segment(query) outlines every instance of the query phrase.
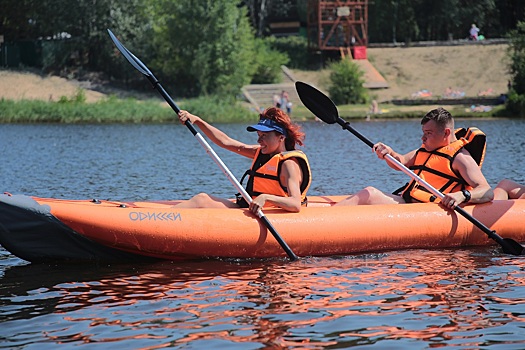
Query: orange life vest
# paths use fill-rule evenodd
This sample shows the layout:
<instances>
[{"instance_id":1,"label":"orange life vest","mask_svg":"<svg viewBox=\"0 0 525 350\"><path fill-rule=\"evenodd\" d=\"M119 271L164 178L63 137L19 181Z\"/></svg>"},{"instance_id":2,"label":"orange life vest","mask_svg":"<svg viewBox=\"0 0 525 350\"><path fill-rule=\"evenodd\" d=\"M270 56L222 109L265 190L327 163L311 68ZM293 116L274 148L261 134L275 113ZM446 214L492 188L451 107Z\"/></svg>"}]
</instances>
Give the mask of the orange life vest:
<instances>
[{"instance_id":1,"label":"orange life vest","mask_svg":"<svg viewBox=\"0 0 525 350\"><path fill-rule=\"evenodd\" d=\"M471 190L472 188L460 175L453 170L452 163L459 152L464 148L469 152L481 169L484 158L486 149L486 135L479 129L473 127L468 129L457 129L455 133L457 140L439 149L432 151L427 151L422 147L417 151L415 156L414 165L410 167L417 175L442 193L449 193L459 191L464 189ZM403 188L397 191L398 194L402 189L402 196L407 203L416 202L434 202L437 198L429 192L424 186L419 184L416 180L412 180Z\"/></svg>"},{"instance_id":2,"label":"orange life vest","mask_svg":"<svg viewBox=\"0 0 525 350\"><path fill-rule=\"evenodd\" d=\"M302 181L300 185L301 195L301 202L306 205L306 194L311 184L311 172L308 160L305 154L299 150L286 151L272 156L265 155L261 153L259 148L256 153L250 169L246 171L240 182L242 183L246 175L249 175L246 189L249 195L254 198L261 194L271 194L286 197L288 196L287 188L280 183L280 177L282 165L285 160L292 158L297 159L302 172Z\"/></svg>"}]
</instances>

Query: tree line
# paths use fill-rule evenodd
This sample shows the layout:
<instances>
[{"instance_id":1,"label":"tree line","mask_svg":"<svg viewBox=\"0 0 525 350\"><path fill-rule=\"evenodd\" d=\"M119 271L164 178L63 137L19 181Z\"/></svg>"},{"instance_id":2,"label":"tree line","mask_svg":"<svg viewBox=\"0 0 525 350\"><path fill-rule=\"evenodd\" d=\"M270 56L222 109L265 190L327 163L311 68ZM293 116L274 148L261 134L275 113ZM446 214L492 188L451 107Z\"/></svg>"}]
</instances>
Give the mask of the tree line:
<instances>
[{"instance_id":1,"label":"tree line","mask_svg":"<svg viewBox=\"0 0 525 350\"><path fill-rule=\"evenodd\" d=\"M516 29L517 23L525 19L525 2L521 0L442 0L438 1L430 0L372 0L369 6L369 37L371 42L400 42L423 41L441 41L453 39L467 39L471 24L475 24L481 29L480 33L489 38L503 38L512 30Z\"/></svg>"},{"instance_id":2,"label":"tree line","mask_svg":"<svg viewBox=\"0 0 525 350\"><path fill-rule=\"evenodd\" d=\"M307 39L301 36L281 38L269 37L271 20L297 20L306 27L309 0L82 0L3 0L0 15L0 31L5 43L27 40L40 42L38 49L42 57L41 66L45 71L65 72L97 71L128 84L147 84L140 75L132 70L113 45L106 31L110 28L127 47L163 80L177 96L195 96L206 95L235 96L244 84L278 82L281 64L287 64L293 68L308 68L314 59L307 50ZM374 0L369 2L369 18L368 33L370 42L405 42L427 40L448 40L452 38L466 38L471 24L476 23L485 37L504 37L510 32L517 29L518 22L525 18L525 0Z\"/></svg>"}]
</instances>

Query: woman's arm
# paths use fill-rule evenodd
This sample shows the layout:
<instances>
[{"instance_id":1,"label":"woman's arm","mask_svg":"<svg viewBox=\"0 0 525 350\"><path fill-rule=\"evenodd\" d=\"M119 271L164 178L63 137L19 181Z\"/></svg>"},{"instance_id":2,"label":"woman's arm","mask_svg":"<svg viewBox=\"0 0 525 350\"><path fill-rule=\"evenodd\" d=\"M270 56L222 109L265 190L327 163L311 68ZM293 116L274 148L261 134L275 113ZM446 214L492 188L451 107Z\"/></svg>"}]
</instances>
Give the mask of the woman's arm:
<instances>
[{"instance_id":1,"label":"woman's arm","mask_svg":"<svg viewBox=\"0 0 525 350\"><path fill-rule=\"evenodd\" d=\"M300 184L302 181L303 175L297 160L292 158L285 161L282 166L281 178L286 185L288 192L288 197L284 197L270 194L262 194L256 197L250 206L250 210L255 213L260 208L261 208L268 202L274 205L291 212L299 212L301 208L301 195Z\"/></svg>"},{"instance_id":2,"label":"woman's arm","mask_svg":"<svg viewBox=\"0 0 525 350\"><path fill-rule=\"evenodd\" d=\"M204 121L203 119L184 110L179 111L179 119L183 125L188 119L191 124L197 125L204 134L218 146L246 157L253 158L259 145L248 145L232 138L217 128Z\"/></svg>"}]
</instances>

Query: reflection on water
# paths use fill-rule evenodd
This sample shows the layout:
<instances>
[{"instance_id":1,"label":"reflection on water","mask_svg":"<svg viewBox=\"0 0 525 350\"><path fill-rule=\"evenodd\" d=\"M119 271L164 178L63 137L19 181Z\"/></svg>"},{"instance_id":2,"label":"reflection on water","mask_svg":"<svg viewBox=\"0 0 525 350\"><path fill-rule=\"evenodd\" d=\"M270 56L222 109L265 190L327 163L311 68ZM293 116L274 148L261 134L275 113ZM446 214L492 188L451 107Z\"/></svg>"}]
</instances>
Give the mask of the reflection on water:
<instances>
[{"instance_id":1,"label":"reflection on water","mask_svg":"<svg viewBox=\"0 0 525 350\"><path fill-rule=\"evenodd\" d=\"M5 269L0 290L0 337L13 347L25 344L101 343L121 347L161 348L165 347L200 348L206 346L232 348L336 348L379 343L383 349L394 345L398 348L453 345L472 348L493 344L525 344L525 336L519 336L525 317L525 311L522 307L525 259L503 256L490 249L418 251L408 255L402 252L367 256L305 259L292 263L281 261L207 261L182 264L163 262L146 265L125 265L112 267L58 266L37 265L15 266Z\"/></svg>"},{"instance_id":2,"label":"reflection on water","mask_svg":"<svg viewBox=\"0 0 525 350\"><path fill-rule=\"evenodd\" d=\"M525 349L525 309L521 304L525 297L525 259L504 255L496 248L428 251L417 250L375 255L326 258L305 258L293 263L282 260L258 261L213 261L99 266L29 265L0 248L0 348L53 349L59 344L93 346L100 348L176 348L277 349L294 348L321 349L371 345L380 348L417 349L443 346L467 349L499 346L506 349ZM107 198L119 200L183 199L202 191L225 197L235 194L232 186L186 128L174 125L1 125L0 139L2 191L55 198ZM305 123L306 148L313 170L312 195L349 193L370 185L389 192L407 181L406 175L392 170L372 154L369 147L341 128L320 123ZM458 121L457 126L477 126L488 134L488 148L483 170L492 186L506 176L525 183L522 162L524 120ZM374 142L383 141L403 153L420 145L420 127L417 121L357 122L352 125ZM218 149L217 154L239 178L249 166L251 161ZM253 134L245 132L245 125L223 125L222 129L245 142L254 142Z\"/></svg>"}]
</instances>

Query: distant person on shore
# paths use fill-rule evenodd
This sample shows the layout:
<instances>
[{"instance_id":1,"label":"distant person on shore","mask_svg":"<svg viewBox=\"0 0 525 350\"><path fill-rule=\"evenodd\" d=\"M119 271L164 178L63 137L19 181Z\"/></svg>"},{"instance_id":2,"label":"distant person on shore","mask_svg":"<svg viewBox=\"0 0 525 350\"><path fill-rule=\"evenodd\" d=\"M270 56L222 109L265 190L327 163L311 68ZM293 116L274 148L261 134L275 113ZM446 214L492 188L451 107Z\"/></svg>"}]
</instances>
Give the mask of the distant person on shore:
<instances>
[{"instance_id":1,"label":"distant person on shore","mask_svg":"<svg viewBox=\"0 0 525 350\"><path fill-rule=\"evenodd\" d=\"M289 98L288 92L284 90L282 90L280 98L280 107L282 110L286 110L287 106L288 106Z\"/></svg>"},{"instance_id":2,"label":"distant person on shore","mask_svg":"<svg viewBox=\"0 0 525 350\"><path fill-rule=\"evenodd\" d=\"M289 100L288 101L286 104L286 112L290 117L292 113L292 111L293 103Z\"/></svg>"},{"instance_id":3,"label":"distant person on shore","mask_svg":"<svg viewBox=\"0 0 525 350\"><path fill-rule=\"evenodd\" d=\"M466 148L477 136L484 136L480 131L474 128L465 131L465 137L457 138L454 129L454 120L451 114L443 108L437 108L427 113L421 120L423 134L421 138L423 143L420 148L403 155L393 151L390 147L380 142L373 145L373 150L381 160L388 154L413 171L421 178L444 194L444 198L440 200L433 195L421 184L417 181L413 180L392 194L386 194L373 187L367 187L335 205L356 205L397 204L439 201L441 206L452 209L461 203L483 203L491 201L494 197L494 193L481 171L480 165L484 155L484 143L481 151L477 142L471 143L475 148L476 161ZM399 170L395 164L390 162L386 159L388 165L394 169Z\"/></svg>"},{"instance_id":4,"label":"distant person on shore","mask_svg":"<svg viewBox=\"0 0 525 350\"><path fill-rule=\"evenodd\" d=\"M479 28L475 25L477 24L472 24L469 33L470 35L469 40L472 40L477 41L478 39L479 32Z\"/></svg>"},{"instance_id":5,"label":"distant person on shore","mask_svg":"<svg viewBox=\"0 0 525 350\"><path fill-rule=\"evenodd\" d=\"M281 99L279 95L275 94L273 96L273 106L276 108L280 108L281 106Z\"/></svg>"},{"instance_id":6,"label":"distant person on shore","mask_svg":"<svg viewBox=\"0 0 525 350\"><path fill-rule=\"evenodd\" d=\"M375 100L372 100L372 103L371 103L369 112L372 114L379 114L381 113L381 109L379 107L377 100L373 99Z\"/></svg>"},{"instance_id":7,"label":"distant person on shore","mask_svg":"<svg viewBox=\"0 0 525 350\"><path fill-rule=\"evenodd\" d=\"M494 190L494 200L520 199L525 199L525 185L520 184L512 180L506 179L500 181Z\"/></svg>"},{"instance_id":8,"label":"distant person on shore","mask_svg":"<svg viewBox=\"0 0 525 350\"><path fill-rule=\"evenodd\" d=\"M465 96L465 92L458 89L456 90L452 89L452 87L448 86L450 87L446 88L444 92L442 97L445 98L462 98Z\"/></svg>"}]
</instances>

